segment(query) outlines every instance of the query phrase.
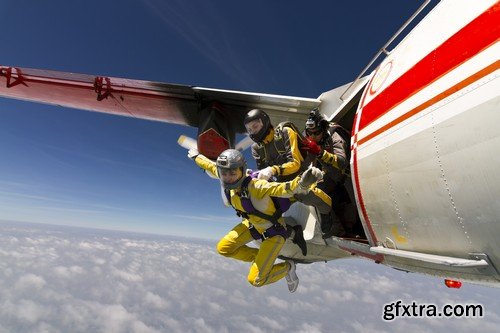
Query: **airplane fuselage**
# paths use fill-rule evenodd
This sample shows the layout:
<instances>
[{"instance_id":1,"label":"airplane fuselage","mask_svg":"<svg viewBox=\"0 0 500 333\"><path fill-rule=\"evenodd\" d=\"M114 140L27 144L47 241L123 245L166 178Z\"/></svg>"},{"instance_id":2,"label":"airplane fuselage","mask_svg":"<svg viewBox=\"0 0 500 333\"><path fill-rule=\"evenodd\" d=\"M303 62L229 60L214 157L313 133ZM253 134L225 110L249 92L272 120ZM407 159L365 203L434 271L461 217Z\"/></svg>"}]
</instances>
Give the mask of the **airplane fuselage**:
<instances>
[{"instance_id":1,"label":"airplane fuselage","mask_svg":"<svg viewBox=\"0 0 500 333\"><path fill-rule=\"evenodd\" d=\"M373 253L378 254L378 259L394 267L431 274L498 283L500 264L500 198L500 155L500 121L499 39L500 4L495 1L478 1L473 4L449 1L438 4L428 15L387 57L371 75L360 100L353 126L351 168L358 209ZM444 16L450 18L446 25L441 24ZM437 255L443 258L433 258L429 255Z\"/></svg>"}]
</instances>

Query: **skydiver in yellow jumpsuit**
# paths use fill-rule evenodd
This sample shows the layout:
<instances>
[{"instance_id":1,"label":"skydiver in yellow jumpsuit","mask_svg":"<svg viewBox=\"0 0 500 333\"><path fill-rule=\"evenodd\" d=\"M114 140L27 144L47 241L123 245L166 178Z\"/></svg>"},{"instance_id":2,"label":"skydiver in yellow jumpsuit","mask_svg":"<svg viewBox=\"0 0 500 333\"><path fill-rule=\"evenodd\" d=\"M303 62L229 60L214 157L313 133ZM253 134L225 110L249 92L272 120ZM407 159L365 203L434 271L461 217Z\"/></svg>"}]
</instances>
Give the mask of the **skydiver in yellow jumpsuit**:
<instances>
[{"instance_id":1,"label":"skydiver in yellow jumpsuit","mask_svg":"<svg viewBox=\"0 0 500 333\"><path fill-rule=\"evenodd\" d=\"M308 168L312 160L305 161L304 157L308 156L305 150L303 156L299 146L300 139L297 132L290 127L280 124L275 128L271 123L269 116L263 110L257 109L253 109L247 113L244 119L244 124L249 136L254 142L251 148L252 154L259 170L257 178L269 180L275 178L277 182L282 182L291 180ZM307 193L297 193L293 200L317 208L322 217L322 223L326 218L330 219L330 215L333 197L328 196L322 189L316 187Z\"/></svg>"},{"instance_id":2,"label":"skydiver in yellow jumpsuit","mask_svg":"<svg viewBox=\"0 0 500 333\"><path fill-rule=\"evenodd\" d=\"M276 211L271 196L276 197L290 198L299 193L307 193L313 184L322 179L323 175L319 169L313 167L305 171L302 175L286 182L269 182L263 179L254 179L247 175L247 165L243 155L238 150L228 149L221 153L215 162L198 153L198 150L191 149L187 156L195 161L198 166L219 178L224 189L229 192L230 203L244 219L225 235L217 244L217 251L221 255L243 261L252 263L248 275L248 281L254 286L258 287L275 282L286 276L289 291L293 292L297 289L299 280L295 272L295 263L290 260L276 264L275 262L285 242L286 234L284 219L280 216L275 219L276 224L267 219L254 215L245 203L245 199L250 199L252 207L265 215L272 216ZM255 232L261 235L262 242L259 249L245 245L255 239Z\"/></svg>"}]
</instances>

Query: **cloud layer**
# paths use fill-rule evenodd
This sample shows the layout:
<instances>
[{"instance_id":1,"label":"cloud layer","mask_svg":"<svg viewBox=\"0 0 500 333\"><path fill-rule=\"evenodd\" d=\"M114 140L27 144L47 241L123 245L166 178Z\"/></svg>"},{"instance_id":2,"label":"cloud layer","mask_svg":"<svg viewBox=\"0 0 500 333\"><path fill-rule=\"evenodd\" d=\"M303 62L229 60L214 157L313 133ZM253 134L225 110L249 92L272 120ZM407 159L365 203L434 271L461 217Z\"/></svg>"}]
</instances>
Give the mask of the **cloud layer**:
<instances>
[{"instance_id":1,"label":"cloud layer","mask_svg":"<svg viewBox=\"0 0 500 333\"><path fill-rule=\"evenodd\" d=\"M2 223L0 227L0 332L207 332L397 332L401 331L438 332L468 332L472 331L495 332L499 324L499 290L467 285L458 290L449 290L437 279L402 273L364 260L348 260L297 266L301 284L296 294L289 294L284 281L262 288L253 288L246 280L248 265L216 255L214 243L186 239L37 225ZM383 305L400 299L441 306L447 303L477 303L485 306L485 316L481 318L438 319L434 318L400 318L388 323L382 320Z\"/></svg>"}]
</instances>

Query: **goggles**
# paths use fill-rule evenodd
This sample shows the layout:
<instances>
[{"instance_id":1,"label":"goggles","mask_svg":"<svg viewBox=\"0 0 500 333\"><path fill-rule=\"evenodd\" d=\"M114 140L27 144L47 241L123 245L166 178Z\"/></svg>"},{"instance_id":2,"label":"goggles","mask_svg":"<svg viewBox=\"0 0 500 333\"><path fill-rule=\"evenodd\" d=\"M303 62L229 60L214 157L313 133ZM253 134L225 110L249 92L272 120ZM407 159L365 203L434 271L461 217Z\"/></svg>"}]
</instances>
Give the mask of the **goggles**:
<instances>
[{"instance_id":1,"label":"goggles","mask_svg":"<svg viewBox=\"0 0 500 333\"><path fill-rule=\"evenodd\" d=\"M313 119L309 118L309 120L308 118L305 125L306 129L311 129L317 127L316 125L316 121Z\"/></svg>"},{"instance_id":2,"label":"goggles","mask_svg":"<svg viewBox=\"0 0 500 333\"><path fill-rule=\"evenodd\" d=\"M244 125L248 134L255 134L259 133L262 129L264 125L263 124L262 119L256 119L251 121Z\"/></svg>"},{"instance_id":3,"label":"goggles","mask_svg":"<svg viewBox=\"0 0 500 333\"><path fill-rule=\"evenodd\" d=\"M318 136L323 132L320 130L311 130L307 129L306 132L309 136Z\"/></svg>"}]
</instances>

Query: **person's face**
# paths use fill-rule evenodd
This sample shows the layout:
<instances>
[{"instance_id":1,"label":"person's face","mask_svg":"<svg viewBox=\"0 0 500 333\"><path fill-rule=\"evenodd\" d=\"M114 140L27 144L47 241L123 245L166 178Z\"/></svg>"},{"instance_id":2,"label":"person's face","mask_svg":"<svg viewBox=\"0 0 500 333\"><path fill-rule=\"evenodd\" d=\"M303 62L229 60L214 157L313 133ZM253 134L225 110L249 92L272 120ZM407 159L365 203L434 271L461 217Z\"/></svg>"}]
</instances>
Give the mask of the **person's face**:
<instances>
[{"instance_id":1,"label":"person's face","mask_svg":"<svg viewBox=\"0 0 500 333\"><path fill-rule=\"evenodd\" d=\"M239 167L238 169L220 169L220 176L222 181L227 184L232 184L238 181L242 176L242 171Z\"/></svg>"},{"instance_id":2,"label":"person's face","mask_svg":"<svg viewBox=\"0 0 500 333\"><path fill-rule=\"evenodd\" d=\"M310 138L311 137L317 144L322 139L323 135L323 131L317 128L313 129L310 129L306 130L306 132Z\"/></svg>"},{"instance_id":3,"label":"person's face","mask_svg":"<svg viewBox=\"0 0 500 333\"><path fill-rule=\"evenodd\" d=\"M259 132L263 127L263 123L261 119L256 119L249 122L245 125L247 132L247 133L251 135L259 133Z\"/></svg>"}]
</instances>

